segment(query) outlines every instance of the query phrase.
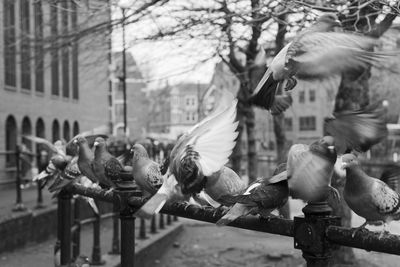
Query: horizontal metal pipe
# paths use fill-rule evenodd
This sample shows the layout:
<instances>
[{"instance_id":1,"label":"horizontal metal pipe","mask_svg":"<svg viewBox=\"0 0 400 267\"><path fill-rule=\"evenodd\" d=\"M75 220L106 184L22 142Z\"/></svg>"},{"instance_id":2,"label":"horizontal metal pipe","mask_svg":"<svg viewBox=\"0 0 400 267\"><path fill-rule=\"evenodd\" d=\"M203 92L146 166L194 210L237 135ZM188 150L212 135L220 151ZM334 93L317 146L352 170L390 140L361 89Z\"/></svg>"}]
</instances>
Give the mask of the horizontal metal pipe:
<instances>
[{"instance_id":1,"label":"horizontal metal pipe","mask_svg":"<svg viewBox=\"0 0 400 267\"><path fill-rule=\"evenodd\" d=\"M293 236L293 221L291 220L276 218L265 219L254 216L248 216L239 218L229 224L229 226L258 231L287 236ZM176 202L174 203L168 203L161 209L161 213L169 214L192 219L213 223L217 222L222 216L222 210L211 208L205 208L180 202ZM146 199L135 197L131 197L128 203L136 208L139 207L145 203Z\"/></svg>"},{"instance_id":2,"label":"horizontal metal pipe","mask_svg":"<svg viewBox=\"0 0 400 267\"><path fill-rule=\"evenodd\" d=\"M69 192L73 194L77 194L89 197L91 197L97 200L100 200L113 203L115 201L114 194L116 194L112 191L109 192L105 190L94 188L89 188L79 184L75 183L72 183L66 190Z\"/></svg>"},{"instance_id":3,"label":"horizontal metal pipe","mask_svg":"<svg viewBox=\"0 0 400 267\"><path fill-rule=\"evenodd\" d=\"M85 219L81 220L79 224L82 226L83 225L89 224L94 222L98 218L94 217L92 217ZM101 219L105 219L113 216L118 214L120 213L109 212L111 213L106 213L101 215L100 217Z\"/></svg>"},{"instance_id":4,"label":"horizontal metal pipe","mask_svg":"<svg viewBox=\"0 0 400 267\"><path fill-rule=\"evenodd\" d=\"M400 255L400 236L392 234L384 234L380 239L379 237L381 233L379 232L373 232L366 229L359 230L355 235L353 239L352 235L355 230L347 228L335 226L329 226L326 231L326 233L328 240L336 244L351 247L357 248L364 249L368 251L372 251L388 253L393 254Z\"/></svg>"}]
</instances>

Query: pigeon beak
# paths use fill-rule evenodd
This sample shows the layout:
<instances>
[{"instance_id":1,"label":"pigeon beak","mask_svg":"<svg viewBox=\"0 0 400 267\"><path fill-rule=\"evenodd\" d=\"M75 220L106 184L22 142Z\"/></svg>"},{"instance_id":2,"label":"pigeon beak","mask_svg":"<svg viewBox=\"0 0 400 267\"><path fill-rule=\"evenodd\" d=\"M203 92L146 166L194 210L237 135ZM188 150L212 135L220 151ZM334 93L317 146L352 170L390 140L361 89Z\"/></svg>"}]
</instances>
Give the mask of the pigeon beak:
<instances>
[{"instance_id":1,"label":"pigeon beak","mask_svg":"<svg viewBox=\"0 0 400 267\"><path fill-rule=\"evenodd\" d=\"M342 27L342 25L341 21L337 20L335 20L335 26L340 27Z\"/></svg>"},{"instance_id":2,"label":"pigeon beak","mask_svg":"<svg viewBox=\"0 0 400 267\"><path fill-rule=\"evenodd\" d=\"M95 147L99 145L99 142L94 142L94 144L93 144Z\"/></svg>"},{"instance_id":3,"label":"pigeon beak","mask_svg":"<svg viewBox=\"0 0 400 267\"><path fill-rule=\"evenodd\" d=\"M73 142L74 144L78 144L78 140L76 138Z\"/></svg>"},{"instance_id":4,"label":"pigeon beak","mask_svg":"<svg viewBox=\"0 0 400 267\"><path fill-rule=\"evenodd\" d=\"M330 146L328 146L328 148L330 152L334 152L335 151L335 147L332 145Z\"/></svg>"},{"instance_id":5,"label":"pigeon beak","mask_svg":"<svg viewBox=\"0 0 400 267\"><path fill-rule=\"evenodd\" d=\"M343 162L341 166L341 169L344 170L345 170L348 165L347 163Z\"/></svg>"}]
</instances>

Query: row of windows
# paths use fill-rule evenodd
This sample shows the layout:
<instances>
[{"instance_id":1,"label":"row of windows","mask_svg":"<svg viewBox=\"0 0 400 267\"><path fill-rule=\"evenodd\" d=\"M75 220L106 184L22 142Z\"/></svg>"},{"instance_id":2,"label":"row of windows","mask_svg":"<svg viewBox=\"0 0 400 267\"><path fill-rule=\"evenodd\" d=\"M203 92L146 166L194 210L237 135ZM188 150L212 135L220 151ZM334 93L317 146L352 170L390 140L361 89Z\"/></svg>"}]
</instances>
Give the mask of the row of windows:
<instances>
[{"instance_id":1,"label":"row of windows","mask_svg":"<svg viewBox=\"0 0 400 267\"><path fill-rule=\"evenodd\" d=\"M6 120L5 125L5 147L7 151L13 151L18 143L17 137L18 133L17 122L13 115L9 115ZM49 139L45 135L45 123L42 118L38 118L35 125L35 132L33 132L31 121L29 117L25 116L22 121L21 126L21 135L35 135L39 137L45 138ZM62 126L62 138L68 141L71 137L76 135L79 133L79 124L76 120L72 126L72 136L71 135L71 131L70 124L66 119ZM61 139L61 127L59 121L56 119L54 119L51 126L52 132L52 141L54 142L57 140ZM12 155L8 155L6 158L6 162L7 166L15 166L15 157ZM33 151L33 147L31 142L23 137L20 143L23 143L29 150Z\"/></svg>"},{"instance_id":2,"label":"row of windows","mask_svg":"<svg viewBox=\"0 0 400 267\"><path fill-rule=\"evenodd\" d=\"M42 1L34 1L31 7L30 0L19 0L19 10L17 10L17 3L13 0L4 0L3 4L4 16L4 41L5 83L7 86L16 87L18 78L20 79L22 88L26 90L32 90L31 80L32 73L35 79L35 90L42 93L45 91L44 84L44 32L43 28L45 24L43 17L43 12ZM51 95L60 96L60 89L62 90L62 96L66 98L70 98L70 91L72 86L72 99L79 99L78 78L78 44L72 41L68 46L60 42L60 35L68 36L69 30L75 31L78 27L77 4L72 1L50 1L50 10L51 54ZM17 53L19 52L21 64L17 64ZM17 67L20 67L20 77L17 77ZM19 18L19 29L16 28L16 22ZM31 23L34 23L34 31L31 32ZM62 84L62 88L59 87L60 81L60 74L62 74L61 80ZM72 74L70 78L70 65L72 65ZM31 67L32 60L34 68L33 74ZM33 34L35 39L30 39ZM72 77L72 84L69 82Z\"/></svg>"},{"instance_id":3,"label":"row of windows","mask_svg":"<svg viewBox=\"0 0 400 267\"><path fill-rule=\"evenodd\" d=\"M299 130L301 131L305 131L316 130L316 117L314 116L306 116L302 117L299 117ZM293 119L291 118L286 118L284 119L285 123L285 130L289 131L293 131Z\"/></svg>"},{"instance_id":4,"label":"row of windows","mask_svg":"<svg viewBox=\"0 0 400 267\"><path fill-rule=\"evenodd\" d=\"M316 98L316 91L314 90L310 90L308 91L309 93L309 101L311 102L315 102ZM299 103L305 103L306 96L304 95L306 95L306 91L300 91L299 94Z\"/></svg>"}]
</instances>

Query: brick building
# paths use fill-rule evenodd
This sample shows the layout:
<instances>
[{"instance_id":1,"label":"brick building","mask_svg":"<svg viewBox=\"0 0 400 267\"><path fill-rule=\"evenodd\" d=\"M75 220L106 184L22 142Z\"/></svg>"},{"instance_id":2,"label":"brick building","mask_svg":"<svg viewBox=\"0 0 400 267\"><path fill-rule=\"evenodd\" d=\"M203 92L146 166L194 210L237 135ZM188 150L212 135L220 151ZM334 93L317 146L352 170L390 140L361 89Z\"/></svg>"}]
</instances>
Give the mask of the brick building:
<instances>
[{"instance_id":1,"label":"brick building","mask_svg":"<svg viewBox=\"0 0 400 267\"><path fill-rule=\"evenodd\" d=\"M105 34L83 36L78 40L67 36L75 36L78 30L96 23L110 20L110 11L108 3L95 1L78 2L74 1L53 1L5 0L0 3L0 13L4 15L0 23L0 99L0 129L0 151L14 150L16 144L23 142L35 152L35 147L21 138L21 134L33 134L53 141L60 138L70 139L74 134L108 123L109 119L107 109L109 51L110 43ZM4 170L11 171L15 165L15 157L7 156L0 156L0 180L5 179Z\"/></svg>"}]
</instances>

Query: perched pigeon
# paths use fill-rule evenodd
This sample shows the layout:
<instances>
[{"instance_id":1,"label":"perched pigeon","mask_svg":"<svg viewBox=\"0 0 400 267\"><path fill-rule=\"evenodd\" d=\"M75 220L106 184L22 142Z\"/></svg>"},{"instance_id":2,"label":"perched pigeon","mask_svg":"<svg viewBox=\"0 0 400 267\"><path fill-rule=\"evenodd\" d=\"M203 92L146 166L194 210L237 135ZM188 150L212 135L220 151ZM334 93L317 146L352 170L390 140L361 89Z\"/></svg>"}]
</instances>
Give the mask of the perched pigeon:
<instances>
[{"instance_id":1,"label":"perched pigeon","mask_svg":"<svg viewBox=\"0 0 400 267\"><path fill-rule=\"evenodd\" d=\"M204 186L204 197L209 203L211 205L216 208L222 205L225 206L230 206L234 204L229 197L242 193L246 190L247 186L245 182L240 178L238 174L228 167L223 166L220 171L214 173L210 176L206 178L206 182ZM210 197L211 199L207 198Z\"/></svg>"},{"instance_id":2,"label":"perched pigeon","mask_svg":"<svg viewBox=\"0 0 400 267\"><path fill-rule=\"evenodd\" d=\"M359 152L364 152L370 149L370 147L378 143L387 137L388 133L384 117L384 111L376 104L354 111L345 111L334 113L333 118L329 118L326 122L325 126L327 133L335 138L335 147L338 153L342 154L350 150L355 150Z\"/></svg>"},{"instance_id":3,"label":"perched pigeon","mask_svg":"<svg viewBox=\"0 0 400 267\"><path fill-rule=\"evenodd\" d=\"M300 144L296 144L291 147L288 153L287 168L287 172L290 194L294 199L301 199L308 202L317 202L326 200L331 193L334 199L339 200L340 196L337 190L330 186L331 178L332 177L337 156L334 146L334 139L330 136L326 136L309 145Z\"/></svg>"},{"instance_id":4,"label":"perched pigeon","mask_svg":"<svg viewBox=\"0 0 400 267\"><path fill-rule=\"evenodd\" d=\"M141 144L136 144L131 148L132 160L132 170L133 177L136 182L142 190L145 196L154 195L161 186L163 181L163 178L161 173L159 164L150 159L146 150Z\"/></svg>"},{"instance_id":5,"label":"perched pigeon","mask_svg":"<svg viewBox=\"0 0 400 267\"><path fill-rule=\"evenodd\" d=\"M220 171L222 167L228 162L228 158L232 152L235 145L235 140L238 134L236 130L238 123L235 121L237 100L234 100L231 105L220 112L211 115L203 120L186 133L180 137L170 154L170 158L167 162L168 166L162 185L155 195L147 202L146 202L135 215L141 217L148 218L161 209L165 202L180 191L185 195L189 195L199 193L203 189L207 182L207 177L211 177L214 173Z\"/></svg>"},{"instance_id":6,"label":"perched pigeon","mask_svg":"<svg viewBox=\"0 0 400 267\"><path fill-rule=\"evenodd\" d=\"M386 231L386 225L393 220L400 220L400 195L383 182L366 174L362 169L355 155L353 154L345 154L342 158L343 163L342 166L346 171L346 181L344 189L344 198L349 207L358 215L366 219L366 222L356 229L353 233L353 238L357 231L365 227L367 224L380 221L384 223L384 230L381 235Z\"/></svg>"},{"instance_id":7,"label":"perched pigeon","mask_svg":"<svg viewBox=\"0 0 400 267\"><path fill-rule=\"evenodd\" d=\"M352 33L334 32L334 28L341 25L335 14L324 14L309 28L300 33L277 54L252 94L250 101L255 105L269 110L274 109L274 105L281 105L282 99L275 99L275 95L280 87L286 83L285 88L286 91L293 89L297 83L296 79L308 80L312 81L325 79L341 73L349 69L360 68L379 61L386 54L382 53L368 51L376 44L377 40L372 38Z\"/></svg>"},{"instance_id":8,"label":"perched pigeon","mask_svg":"<svg viewBox=\"0 0 400 267\"><path fill-rule=\"evenodd\" d=\"M250 214L259 214L263 217L268 217L273 210L281 207L287 202L289 194L288 184L286 172L282 172L275 175L271 178L265 178L263 177L258 179L250 185L244 193L236 196L231 196L231 201L237 203L215 224L220 225L226 225L240 217Z\"/></svg>"},{"instance_id":9,"label":"perched pigeon","mask_svg":"<svg viewBox=\"0 0 400 267\"><path fill-rule=\"evenodd\" d=\"M74 139L73 143L77 145L78 147L78 158L77 162L80 172L85 176L95 183L98 183L99 181L94 172L92 167L93 165L94 158L94 154L89 147L87 140L82 136L79 136Z\"/></svg>"},{"instance_id":10,"label":"perched pigeon","mask_svg":"<svg viewBox=\"0 0 400 267\"><path fill-rule=\"evenodd\" d=\"M105 140L101 137L96 137L94 144L94 159L92 165L93 172L99 181L100 186L107 188L115 188L115 182L119 180L121 172L124 170L124 166L122 164L117 158L113 156L108 152L107 147Z\"/></svg>"}]
</instances>

